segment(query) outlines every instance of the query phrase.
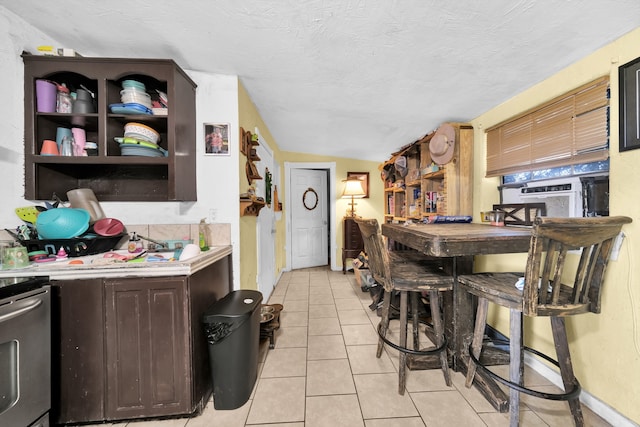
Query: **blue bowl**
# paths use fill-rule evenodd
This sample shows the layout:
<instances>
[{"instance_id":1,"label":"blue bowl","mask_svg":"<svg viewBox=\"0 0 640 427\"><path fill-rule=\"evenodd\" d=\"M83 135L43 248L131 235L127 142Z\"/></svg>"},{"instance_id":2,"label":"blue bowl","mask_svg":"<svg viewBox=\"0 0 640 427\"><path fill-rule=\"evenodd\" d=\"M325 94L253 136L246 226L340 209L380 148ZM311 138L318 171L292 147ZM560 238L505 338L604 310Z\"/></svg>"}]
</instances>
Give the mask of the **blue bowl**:
<instances>
[{"instance_id":1,"label":"blue bowl","mask_svg":"<svg viewBox=\"0 0 640 427\"><path fill-rule=\"evenodd\" d=\"M87 210L78 208L55 208L40 213L36 221L36 229L40 239L68 239L76 237L85 232L89 227L90 215Z\"/></svg>"}]
</instances>

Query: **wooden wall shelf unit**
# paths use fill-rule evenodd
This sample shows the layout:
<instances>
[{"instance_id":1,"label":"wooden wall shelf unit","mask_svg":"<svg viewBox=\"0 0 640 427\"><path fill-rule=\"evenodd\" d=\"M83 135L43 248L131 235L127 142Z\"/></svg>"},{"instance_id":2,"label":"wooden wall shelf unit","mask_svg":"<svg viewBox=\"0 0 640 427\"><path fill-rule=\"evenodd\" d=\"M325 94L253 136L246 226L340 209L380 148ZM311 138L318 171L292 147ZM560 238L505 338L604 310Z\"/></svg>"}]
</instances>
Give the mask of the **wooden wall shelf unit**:
<instances>
[{"instance_id":1,"label":"wooden wall shelf unit","mask_svg":"<svg viewBox=\"0 0 640 427\"><path fill-rule=\"evenodd\" d=\"M453 158L444 165L434 165L429 150L429 144L434 135L435 131L393 153L390 159L380 166L384 183L384 217L386 222L422 221L436 215L472 215L473 128L469 124L450 123L455 130L455 142ZM407 173L404 178L395 173L394 163L399 156L406 156Z\"/></svg>"},{"instance_id":2,"label":"wooden wall shelf unit","mask_svg":"<svg viewBox=\"0 0 640 427\"><path fill-rule=\"evenodd\" d=\"M249 131L244 131L244 129L240 127L241 153L247 157L246 172L248 182L250 186L253 180L262 178L257 169L254 162L262 160L257 156L255 147L259 146L259 142L255 139L253 134Z\"/></svg>"},{"instance_id":3,"label":"wooden wall shelf unit","mask_svg":"<svg viewBox=\"0 0 640 427\"><path fill-rule=\"evenodd\" d=\"M247 159L245 167L245 173L250 187L255 179L263 179L254 163L261 160L256 151L256 147L260 144L250 131L245 131L241 126L240 131L240 152L245 155ZM240 198L240 216L258 216L261 209L265 206L265 202L257 199L253 195L251 199Z\"/></svg>"},{"instance_id":4,"label":"wooden wall shelf unit","mask_svg":"<svg viewBox=\"0 0 640 427\"><path fill-rule=\"evenodd\" d=\"M29 200L51 200L54 193L65 201L67 191L77 188L91 188L100 201L197 201L196 174L195 84L174 61L162 59L68 57L35 56L25 53L21 56L24 62L25 128L24 137L25 167L25 198ZM95 94L96 113L79 114L75 113L37 112L36 82L39 78L66 84L73 91L83 86ZM167 94L168 108L166 115L132 114L115 114L110 111L109 105L120 103L123 80L135 80L145 84L147 92L154 96L160 91ZM119 145L113 138L124 136L124 125L129 122L138 122L154 129L160 134L159 146L168 151L168 157L122 156ZM85 130L87 140L97 143L97 156L41 156L40 152L43 140L56 140L57 127L79 127Z\"/></svg>"}]
</instances>

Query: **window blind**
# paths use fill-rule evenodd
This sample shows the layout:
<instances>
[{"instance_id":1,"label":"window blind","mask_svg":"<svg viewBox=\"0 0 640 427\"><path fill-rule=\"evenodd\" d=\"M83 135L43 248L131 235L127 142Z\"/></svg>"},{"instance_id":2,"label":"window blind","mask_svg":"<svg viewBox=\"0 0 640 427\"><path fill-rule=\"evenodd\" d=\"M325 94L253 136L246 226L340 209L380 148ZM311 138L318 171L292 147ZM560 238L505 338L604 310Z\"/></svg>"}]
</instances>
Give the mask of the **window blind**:
<instances>
[{"instance_id":1,"label":"window blind","mask_svg":"<svg viewBox=\"0 0 640 427\"><path fill-rule=\"evenodd\" d=\"M495 126L487 129L487 177L523 172L547 168L606 160L609 155L608 147L609 127L609 77L602 77Z\"/></svg>"}]
</instances>

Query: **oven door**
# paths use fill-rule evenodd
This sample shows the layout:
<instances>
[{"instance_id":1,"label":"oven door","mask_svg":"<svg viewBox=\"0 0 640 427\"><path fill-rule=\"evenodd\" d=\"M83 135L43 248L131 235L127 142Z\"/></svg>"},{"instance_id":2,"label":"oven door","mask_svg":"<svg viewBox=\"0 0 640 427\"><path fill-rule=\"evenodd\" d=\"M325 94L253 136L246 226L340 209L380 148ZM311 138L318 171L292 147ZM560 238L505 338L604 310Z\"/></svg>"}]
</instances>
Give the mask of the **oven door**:
<instances>
[{"instance_id":1,"label":"oven door","mask_svg":"<svg viewBox=\"0 0 640 427\"><path fill-rule=\"evenodd\" d=\"M51 307L49 286L45 286L0 301L0 379L0 426L29 426L48 412L51 405L50 391L51 377L51 338L50 325Z\"/></svg>"}]
</instances>

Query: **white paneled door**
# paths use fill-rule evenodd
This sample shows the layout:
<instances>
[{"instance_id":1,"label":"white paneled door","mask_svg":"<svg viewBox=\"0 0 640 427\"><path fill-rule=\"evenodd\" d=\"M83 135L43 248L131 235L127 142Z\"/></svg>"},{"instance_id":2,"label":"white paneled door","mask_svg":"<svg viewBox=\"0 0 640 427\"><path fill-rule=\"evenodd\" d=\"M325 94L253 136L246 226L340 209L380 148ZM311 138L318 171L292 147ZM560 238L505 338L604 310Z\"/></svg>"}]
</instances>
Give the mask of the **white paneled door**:
<instances>
[{"instance_id":1,"label":"white paneled door","mask_svg":"<svg viewBox=\"0 0 640 427\"><path fill-rule=\"evenodd\" d=\"M292 169L290 181L291 195L291 241L292 245L291 258L291 269L296 269L328 265L328 218L327 195L327 170Z\"/></svg>"}]
</instances>

